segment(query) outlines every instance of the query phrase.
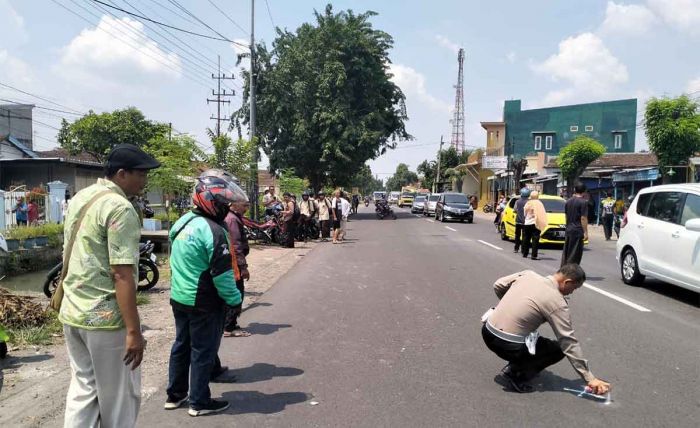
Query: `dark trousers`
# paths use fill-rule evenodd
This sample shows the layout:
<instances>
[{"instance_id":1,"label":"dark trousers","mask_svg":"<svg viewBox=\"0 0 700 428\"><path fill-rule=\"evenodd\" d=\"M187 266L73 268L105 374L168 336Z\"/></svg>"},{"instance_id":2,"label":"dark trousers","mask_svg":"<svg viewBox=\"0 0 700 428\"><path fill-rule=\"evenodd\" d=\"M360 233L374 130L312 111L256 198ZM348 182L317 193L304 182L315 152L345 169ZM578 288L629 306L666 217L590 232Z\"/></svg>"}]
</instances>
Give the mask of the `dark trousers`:
<instances>
[{"instance_id":1,"label":"dark trousers","mask_svg":"<svg viewBox=\"0 0 700 428\"><path fill-rule=\"evenodd\" d=\"M497 225L499 224L501 219L502 213L503 212L496 212L495 218L493 223Z\"/></svg>"},{"instance_id":2,"label":"dark trousers","mask_svg":"<svg viewBox=\"0 0 700 428\"><path fill-rule=\"evenodd\" d=\"M297 225L294 221L290 220L286 222L286 238L285 247L290 248L294 248L295 246L295 238L297 227Z\"/></svg>"},{"instance_id":3,"label":"dark trousers","mask_svg":"<svg viewBox=\"0 0 700 428\"><path fill-rule=\"evenodd\" d=\"M530 354L525 344L515 343L504 340L492 334L484 325L482 328L482 335L484 342L488 348L498 356L510 363L512 373L524 380L528 380L533 378L540 372L547 367L557 363L565 357L557 341L541 337L537 340L535 355Z\"/></svg>"},{"instance_id":4,"label":"dark trousers","mask_svg":"<svg viewBox=\"0 0 700 428\"><path fill-rule=\"evenodd\" d=\"M330 220L322 220L321 222L320 220L321 230L321 237L324 238L330 238Z\"/></svg>"},{"instance_id":5,"label":"dark trousers","mask_svg":"<svg viewBox=\"0 0 700 428\"><path fill-rule=\"evenodd\" d=\"M602 218L603 225L604 229L605 239L609 241L612 235L614 217L611 213L610 215L604 215Z\"/></svg>"},{"instance_id":6,"label":"dark trousers","mask_svg":"<svg viewBox=\"0 0 700 428\"><path fill-rule=\"evenodd\" d=\"M223 323L223 308L207 312L187 312L173 307L176 327L176 334L175 341L172 347L169 363L169 380L167 390L169 396L179 397L187 395L189 390L189 401L192 408L198 409L208 403L211 397L209 386L210 376L221 339Z\"/></svg>"},{"instance_id":7,"label":"dark trousers","mask_svg":"<svg viewBox=\"0 0 700 428\"><path fill-rule=\"evenodd\" d=\"M578 232L567 232L563 249L561 262L561 266L570 263L580 264L582 257L584 245L584 241L583 234Z\"/></svg>"},{"instance_id":8,"label":"dark trousers","mask_svg":"<svg viewBox=\"0 0 700 428\"><path fill-rule=\"evenodd\" d=\"M523 224L517 224L516 222L515 229L515 245L514 250L517 251L520 249L521 243L521 239L524 226Z\"/></svg>"},{"instance_id":9,"label":"dark trousers","mask_svg":"<svg viewBox=\"0 0 700 428\"><path fill-rule=\"evenodd\" d=\"M233 308L233 307L226 305L225 309L224 332L231 332L235 329L239 328L237 321L241 313ZM241 301L243 301L245 289L245 283L243 279L241 279L236 281L236 286L241 296Z\"/></svg>"},{"instance_id":10,"label":"dark trousers","mask_svg":"<svg viewBox=\"0 0 700 428\"><path fill-rule=\"evenodd\" d=\"M529 253L530 247L532 248L532 257L535 258L538 256L538 248L540 236L540 232L535 225L525 225L523 228L523 232L522 253L524 257L527 257Z\"/></svg>"}]
</instances>

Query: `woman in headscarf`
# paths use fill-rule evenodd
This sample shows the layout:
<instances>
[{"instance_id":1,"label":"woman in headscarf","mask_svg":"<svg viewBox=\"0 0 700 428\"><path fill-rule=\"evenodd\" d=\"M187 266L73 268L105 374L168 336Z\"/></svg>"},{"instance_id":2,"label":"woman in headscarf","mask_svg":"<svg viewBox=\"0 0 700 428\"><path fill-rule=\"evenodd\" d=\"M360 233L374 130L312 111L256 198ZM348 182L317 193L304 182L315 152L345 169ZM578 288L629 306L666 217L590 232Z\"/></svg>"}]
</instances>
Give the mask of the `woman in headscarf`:
<instances>
[{"instance_id":1,"label":"woman in headscarf","mask_svg":"<svg viewBox=\"0 0 700 428\"><path fill-rule=\"evenodd\" d=\"M529 199L524 208L525 216L525 221L523 230L522 257L528 257L530 246L532 249L532 260L538 260L538 249L540 234L547 226L547 215L546 210L543 204L539 199L539 193L536 191L532 191Z\"/></svg>"}]
</instances>

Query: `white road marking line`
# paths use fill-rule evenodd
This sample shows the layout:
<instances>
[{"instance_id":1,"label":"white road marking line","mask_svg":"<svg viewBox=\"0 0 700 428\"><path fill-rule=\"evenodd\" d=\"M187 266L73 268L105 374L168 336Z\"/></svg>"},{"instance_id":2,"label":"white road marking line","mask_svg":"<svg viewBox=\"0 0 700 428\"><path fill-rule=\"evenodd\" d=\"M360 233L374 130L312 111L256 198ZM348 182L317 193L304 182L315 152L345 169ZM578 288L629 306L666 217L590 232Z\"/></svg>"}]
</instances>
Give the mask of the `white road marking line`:
<instances>
[{"instance_id":1,"label":"white road marking line","mask_svg":"<svg viewBox=\"0 0 700 428\"><path fill-rule=\"evenodd\" d=\"M483 244L498 250L503 250L502 248L487 242L482 240L479 240L477 241Z\"/></svg>"},{"instance_id":2,"label":"white road marking line","mask_svg":"<svg viewBox=\"0 0 700 428\"><path fill-rule=\"evenodd\" d=\"M591 285L587 283L584 283L583 286L584 287L591 290L601 294L612 299L629 306L639 311L644 312L651 312L651 310L645 307L632 302L609 292L596 287Z\"/></svg>"},{"instance_id":3,"label":"white road marking line","mask_svg":"<svg viewBox=\"0 0 700 428\"><path fill-rule=\"evenodd\" d=\"M421 218L423 216L416 214L413 215L417 218Z\"/></svg>"},{"instance_id":4,"label":"white road marking line","mask_svg":"<svg viewBox=\"0 0 700 428\"><path fill-rule=\"evenodd\" d=\"M430 219L426 219L426 221L433 223L436 222L434 220Z\"/></svg>"},{"instance_id":5,"label":"white road marking line","mask_svg":"<svg viewBox=\"0 0 700 428\"><path fill-rule=\"evenodd\" d=\"M457 230L452 228L448 226L445 226L446 229L456 232Z\"/></svg>"}]
</instances>

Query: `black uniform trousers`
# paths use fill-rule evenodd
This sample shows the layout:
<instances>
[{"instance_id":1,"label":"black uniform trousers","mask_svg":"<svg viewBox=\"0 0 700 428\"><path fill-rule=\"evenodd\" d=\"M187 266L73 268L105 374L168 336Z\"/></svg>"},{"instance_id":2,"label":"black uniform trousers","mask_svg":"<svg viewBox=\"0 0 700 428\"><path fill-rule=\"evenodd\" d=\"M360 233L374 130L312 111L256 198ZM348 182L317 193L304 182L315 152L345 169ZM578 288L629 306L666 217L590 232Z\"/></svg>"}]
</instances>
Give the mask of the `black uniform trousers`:
<instances>
[{"instance_id":1,"label":"black uniform trousers","mask_svg":"<svg viewBox=\"0 0 700 428\"><path fill-rule=\"evenodd\" d=\"M583 233L577 231L575 232L566 232L565 241L562 254L561 265L571 263L580 264L582 257L584 245L584 237Z\"/></svg>"},{"instance_id":2,"label":"black uniform trousers","mask_svg":"<svg viewBox=\"0 0 700 428\"><path fill-rule=\"evenodd\" d=\"M532 248L532 257L537 259L538 253L538 248L540 237L540 232L535 225L525 225L523 229L522 253L524 257L528 256L530 248Z\"/></svg>"},{"instance_id":3,"label":"black uniform trousers","mask_svg":"<svg viewBox=\"0 0 700 428\"><path fill-rule=\"evenodd\" d=\"M515 238L515 244L514 251L518 252L521 246L522 238L522 234L524 226L525 225L521 224L516 223L515 228L515 235L514 240Z\"/></svg>"}]
</instances>

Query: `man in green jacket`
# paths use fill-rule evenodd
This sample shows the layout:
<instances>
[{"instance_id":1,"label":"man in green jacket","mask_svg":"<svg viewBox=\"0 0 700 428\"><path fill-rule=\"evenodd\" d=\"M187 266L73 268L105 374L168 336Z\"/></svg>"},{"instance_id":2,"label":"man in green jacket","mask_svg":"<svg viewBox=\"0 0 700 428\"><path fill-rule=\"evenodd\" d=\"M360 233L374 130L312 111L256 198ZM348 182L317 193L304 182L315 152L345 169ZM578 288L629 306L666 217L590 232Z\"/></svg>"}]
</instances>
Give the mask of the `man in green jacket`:
<instances>
[{"instance_id":1,"label":"man in green jacket","mask_svg":"<svg viewBox=\"0 0 700 428\"><path fill-rule=\"evenodd\" d=\"M176 337L171 352L169 364L169 379L165 409L169 410L176 409L189 399L189 415L196 416L219 412L228 408L229 402L211 399L209 383L223 330L225 305L234 306L239 312L242 303L240 293L236 287L229 238L223 221L229 211L229 205L245 197L245 192L236 184L233 176L221 170L208 170L200 175L193 196L193 201L196 208L179 219L170 230L171 252L171 303L176 325Z\"/></svg>"}]
</instances>

